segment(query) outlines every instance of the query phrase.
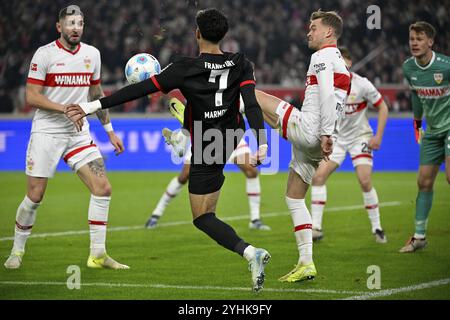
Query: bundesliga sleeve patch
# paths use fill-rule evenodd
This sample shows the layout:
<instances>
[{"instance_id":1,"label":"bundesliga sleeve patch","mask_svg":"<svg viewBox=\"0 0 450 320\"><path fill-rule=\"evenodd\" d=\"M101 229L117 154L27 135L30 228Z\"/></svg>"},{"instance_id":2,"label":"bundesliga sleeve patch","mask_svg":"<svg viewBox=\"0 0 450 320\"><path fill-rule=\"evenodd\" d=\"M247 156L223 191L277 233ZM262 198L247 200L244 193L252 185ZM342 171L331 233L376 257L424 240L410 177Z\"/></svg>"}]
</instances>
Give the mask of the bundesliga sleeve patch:
<instances>
[{"instance_id":1,"label":"bundesliga sleeve patch","mask_svg":"<svg viewBox=\"0 0 450 320\"><path fill-rule=\"evenodd\" d=\"M316 73L318 73L322 71L326 70L326 64L324 63L317 63L319 64L314 64L313 66L314 68Z\"/></svg>"}]
</instances>

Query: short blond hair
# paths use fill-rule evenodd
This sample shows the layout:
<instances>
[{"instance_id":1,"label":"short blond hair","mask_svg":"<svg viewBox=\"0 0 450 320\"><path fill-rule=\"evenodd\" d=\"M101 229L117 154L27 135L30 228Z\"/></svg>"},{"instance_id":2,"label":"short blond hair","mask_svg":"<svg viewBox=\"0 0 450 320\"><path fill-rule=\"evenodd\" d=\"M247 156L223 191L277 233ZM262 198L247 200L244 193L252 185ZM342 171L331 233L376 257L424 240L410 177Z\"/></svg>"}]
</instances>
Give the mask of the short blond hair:
<instances>
[{"instance_id":1,"label":"short blond hair","mask_svg":"<svg viewBox=\"0 0 450 320\"><path fill-rule=\"evenodd\" d=\"M414 31L417 33L425 33L425 35L429 38L434 39L436 35L436 31L434 27L429 23L424 21L419 21L414 23L409 26L409 31Z\"/></svg>"},{"instance_id":2,"label":"short blond hair","mask_svg":"<svg viewBox=\"0 0 450 320\"><path fill-rule=\"evenodd\" d=\"M310 17L310 21L312 21L318 19L323 19L321 20L323 24L331 27L334 31L335 35L337 39L341 36L343 29L343 21L342 19L337 12L333 11L322 11L320 8L319 10L312 13Z\"/></svg>"}]
</instances>

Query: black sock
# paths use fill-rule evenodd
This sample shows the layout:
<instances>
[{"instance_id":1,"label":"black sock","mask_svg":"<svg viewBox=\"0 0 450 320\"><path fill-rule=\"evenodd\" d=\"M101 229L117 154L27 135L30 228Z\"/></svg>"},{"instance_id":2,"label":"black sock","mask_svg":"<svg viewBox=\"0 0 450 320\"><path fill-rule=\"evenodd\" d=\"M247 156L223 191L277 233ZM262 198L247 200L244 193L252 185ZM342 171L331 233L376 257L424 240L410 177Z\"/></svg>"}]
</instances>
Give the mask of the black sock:
<instances>
[{"instance_id":1,"label":"black sock","mask_svg":"<svg viewBox=\"0 0 450 320\"><path fill-rule=\"evenodd\" d=\"M242 256L245 249L249 244L245 242L239 237L231 226L225 223L216 217L215 213L207 213L200 216L193 221L195 226L217 242L217 243L231 251L238 253Z\"/></svg>"}]
</instances>

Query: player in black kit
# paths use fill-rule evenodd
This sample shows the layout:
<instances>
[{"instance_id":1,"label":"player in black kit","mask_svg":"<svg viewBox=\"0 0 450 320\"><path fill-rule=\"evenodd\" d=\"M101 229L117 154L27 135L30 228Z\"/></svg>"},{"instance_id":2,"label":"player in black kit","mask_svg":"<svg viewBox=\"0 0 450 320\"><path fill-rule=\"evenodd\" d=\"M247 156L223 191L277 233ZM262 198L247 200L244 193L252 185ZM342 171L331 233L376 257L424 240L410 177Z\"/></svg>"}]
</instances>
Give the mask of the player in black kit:
<instances>
[{"instance_id":1,"label":"player in black kit","mask_svg":"<svg viewBox=\"0 0 450 320\"><path fill-rule=\"evenodd\" d=\"M253 247L238 236L232 227L216 217L215 209L224 180L223 169L227 160L244 134L245 125L242 116L239 112L239 97L241 93L245 106L245 112L251 129L255 130L258 146L258 152L250 158L254 165L259 165L264 159L268 149L262 113L255 96L255 81L252 63L241 53L226 53L221 51L219 45L228 30L228 22L223 13L213 8L199 11L196 16L197 29L196 34L200 55L194 58L178 57L159 74L139 83L125 87L110 96L91 102L67 107L66 114L78 128L83 117L100 109L105 109L160 91L167 93L174 89L179 89L187 101L184 117L184 126L189 132L192 142L192 154L189 178L189 193L194 225L224 247L239 254L249 261L249 266L252 274L253 290L257 292L262 289L264 278L264 268L271 255L264 249Z\"/></svg>"}]
</instances>

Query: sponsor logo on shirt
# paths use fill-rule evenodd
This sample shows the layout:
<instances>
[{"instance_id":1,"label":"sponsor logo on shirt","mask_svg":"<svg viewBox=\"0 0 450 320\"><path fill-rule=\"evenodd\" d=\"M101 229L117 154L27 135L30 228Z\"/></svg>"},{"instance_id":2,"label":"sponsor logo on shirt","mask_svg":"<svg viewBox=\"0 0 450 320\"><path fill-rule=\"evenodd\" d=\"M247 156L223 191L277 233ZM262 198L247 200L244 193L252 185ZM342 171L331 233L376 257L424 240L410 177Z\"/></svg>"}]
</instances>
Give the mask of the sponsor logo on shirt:
<instances>
[{"instance_id":1,"label":"sponsor logo on shirt","mask_svg":"<svg viewBox=\"0 0 450 320\"><path fill-rule=\"evenodd\" d=\"M30 70L33 71L37 71L38 65L35 63L31 63Z\"/></svg>"},{"instance_id":2,"label":"sponsor logo on shirt","mask_svg":"<svg viewBox=\"0 0 450 320\"><path fill-rule=\"evenodd\" d=\"M89 86L91 85L92 73L47 73L44 86L55 87L78 87Z\"/></svg>"},{"instance_id":3,"label":"sponsor logo on shirt","mask_svg":"<svg viewBox=\"0 0 450 320\"><path fill-rule=\"evenodd\" d=\"M415 87L412 89L416 90L417 95L421 98L437 98L450 95L450 88L448 87L439 87L435 88L431 87Z\"/></svg>"}]
</instances>

